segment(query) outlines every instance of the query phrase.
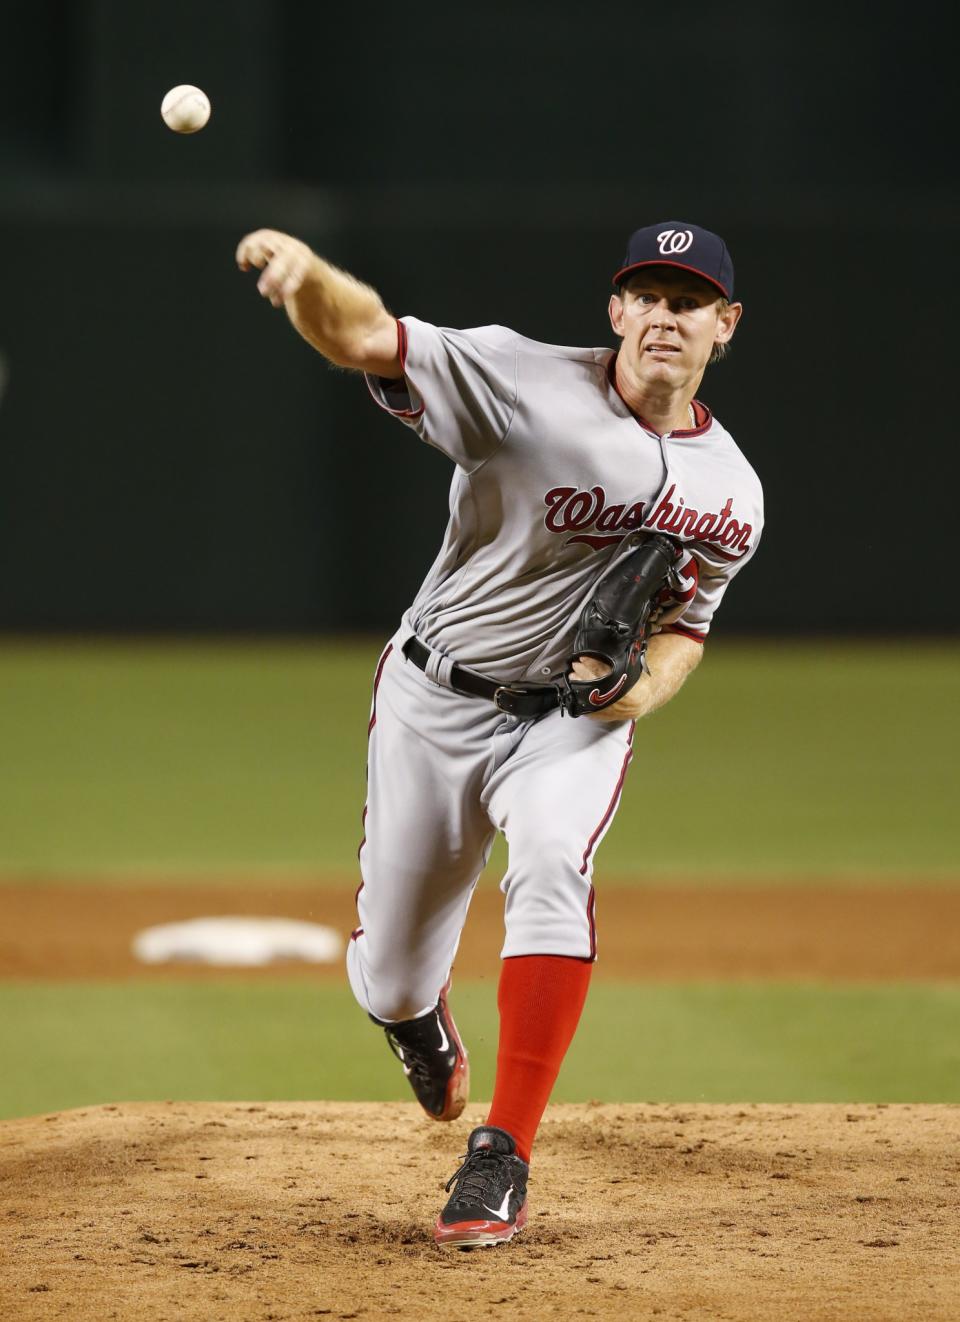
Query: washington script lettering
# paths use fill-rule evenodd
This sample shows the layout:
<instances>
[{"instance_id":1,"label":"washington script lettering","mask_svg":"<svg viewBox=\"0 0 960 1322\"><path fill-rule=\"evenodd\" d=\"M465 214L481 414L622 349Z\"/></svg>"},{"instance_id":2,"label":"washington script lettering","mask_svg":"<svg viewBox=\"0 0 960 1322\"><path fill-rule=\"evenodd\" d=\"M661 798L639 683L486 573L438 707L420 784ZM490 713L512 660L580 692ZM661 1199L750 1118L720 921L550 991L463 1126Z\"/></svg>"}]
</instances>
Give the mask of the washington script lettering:
<instances>
[{"instance_id":1,"label":"washington script lettering","mask_svg":"<svg viewBox=\"0 0 960 1322\"><path fill-rule=\"evenodd\" d=\"M732 517L733 499L729 496L719 513L703 512L685 504L683 497L675 498L676 487L674 483L663 495L650 515L645 517L644 503L607 505L605 489L599 485L586 491L571 487L555 487L543 497L548 510L545 520L546 529L556 533L574 533L567 543L584 543L597 549L617 543L629 532L639 529L658 530L674 536L713 544L725 558L737 559L749 550L753 527Z\"/></svg>"}]
</instances>

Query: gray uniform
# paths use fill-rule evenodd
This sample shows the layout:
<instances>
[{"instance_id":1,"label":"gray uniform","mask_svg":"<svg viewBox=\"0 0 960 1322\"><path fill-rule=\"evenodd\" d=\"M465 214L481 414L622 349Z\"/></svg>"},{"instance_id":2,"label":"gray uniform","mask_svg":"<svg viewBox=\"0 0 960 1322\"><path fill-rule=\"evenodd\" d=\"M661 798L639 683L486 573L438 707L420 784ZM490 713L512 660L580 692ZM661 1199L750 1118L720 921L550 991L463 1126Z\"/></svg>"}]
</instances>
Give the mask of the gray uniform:
<instances>
[{"instance_id":1,"label":"gray uniform","mask_svg":"<svg viewBox=\"0 0 960 1322\"><path fill-rule=\"evenodd\" d=\"M562 719L558 711L524 723L481 700L455 694L447 684L452 661L497 679L549 682L566 668L581 607L603 570L651 530L664 531L683 544L679 584L662 605L657 625L703 641L727 585L756 549L763 521L760 482L731 437L701 404L694 427L659 437L628 409L612 382L613 351L542 345L501 327L449 331L406 317L400 323L404 379L393 386L369 379L374 399L454 461L449 523L442 548L378 667L369 746L366 839L361 849L360 925L348 950L348 970L359 1002L381 1019L408 1018L432 1006L449 972L472 891L498 828L509 842L505 954L596 955L591 860L617 808L630 755L633 723ZM427 675L403 658L402 645L414 634L433 651Z\"/></svg>"}]
</instances>

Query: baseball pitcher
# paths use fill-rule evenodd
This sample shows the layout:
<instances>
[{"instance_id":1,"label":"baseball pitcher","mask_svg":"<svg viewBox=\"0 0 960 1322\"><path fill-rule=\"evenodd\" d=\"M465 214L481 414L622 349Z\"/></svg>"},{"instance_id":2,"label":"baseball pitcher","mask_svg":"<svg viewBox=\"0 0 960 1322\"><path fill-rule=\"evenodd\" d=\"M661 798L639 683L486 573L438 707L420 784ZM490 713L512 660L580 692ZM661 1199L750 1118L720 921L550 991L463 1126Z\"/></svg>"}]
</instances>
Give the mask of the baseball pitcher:
<instances>
[{"instance_id":1,"label":"baseball pitcher","mask_svg":"<svg viewBox=\"0 0 960 1322\"><path fill-rule=\"evenodd\" d=\"M698 663L715 612L731 580L755 552L763 526L761 484L729 433L696 396L706 367L726 352L740 318L729 252L720 237L689 222L667 221L636 230L614 275L608 313L618 349L565 347L536 342L499 325L460 331L389 313L377 293L286 234L264 229L245 236L236 252L240 269L259 269L258 289L329 362L364 373L374 402L451 460L450 519L439 554L376 667L369 729L368 788L356 930L348 947L348 975L357 1000L383 1032L427 1115L446 1122L460 1116L468 1096L468 1058L448 1005L451 969L473 891L498 830L508 843L496 1086L487 1121L472 1132L433 1232L439 1245L470 1246L508 1241L528 1219L527 1184L534 1137L582 1010L597 949L593 859L619 805L637 722L672 698Z\"/></svg>"}]
</instances>

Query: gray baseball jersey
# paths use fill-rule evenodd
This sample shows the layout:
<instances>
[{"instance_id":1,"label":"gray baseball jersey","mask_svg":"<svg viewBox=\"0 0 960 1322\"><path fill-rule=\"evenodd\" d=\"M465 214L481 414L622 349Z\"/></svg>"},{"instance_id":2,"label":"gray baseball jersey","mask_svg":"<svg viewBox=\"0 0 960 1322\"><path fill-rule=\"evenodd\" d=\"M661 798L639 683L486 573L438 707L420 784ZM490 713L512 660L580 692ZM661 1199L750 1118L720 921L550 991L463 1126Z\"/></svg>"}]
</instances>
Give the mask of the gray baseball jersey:
<instances>
[{"instance_id":1,"label":"gray baseball jersey","mask_svg":"<svg viewBox=\"0 0 960 1322\"><path fill-rule=\"evenodd\" d=\"M565 667L581 607L606 566L648 530L668 533L685 547L678 569L682 583L665 602L658 623L702 642L729 582L756 550L763 524L760 481L734 441L705 406L696 403L696 426L660 437L631 412L615 389L613 349L560 347L536 342L501 326L454 331L405 316L399 323L404 379L394 385L368 377L374 399L456 463L450 494L450 517L443 545L405 621L430 647L496 679L550 681Z\"/></svg>"},{"instance_id":2,"label":"gray baseball jersey","mask_svg":"<svg viewBox=\"0 0 960 1322\"><path fill-rule=\"evenodd\" d=\"M597 952L592 875L596 852L615 815L632 755L632 721L564 720L558 708L530 722L506 715L490 702L456 693L440 675L449 658L497 679L551 680L566 666L581 606L607 564L654 528L682 541L681 575L659 618L661 625L703 640L727 584L756 549L762 520L759 481L727 432L698 404L695 427L660 438L631 413L612 384L613 351L542 345L500 327L449 331L406 317L399 325L405 379L393 384L368 378L374 398L455 462L449 524L440 553L377 668L369 726L366 834L358 856L363 880L357 899L359 922L348 948L347 969L357 1001L380 1020L401 1020L431 1010L450 973L471 896L497 830L508 840L509 864L500 886L506 896L503 956L550 954L592 960ZM434 651L424 672L405 659L404 644L414 632Z\"/></svg>"}]
</instances>

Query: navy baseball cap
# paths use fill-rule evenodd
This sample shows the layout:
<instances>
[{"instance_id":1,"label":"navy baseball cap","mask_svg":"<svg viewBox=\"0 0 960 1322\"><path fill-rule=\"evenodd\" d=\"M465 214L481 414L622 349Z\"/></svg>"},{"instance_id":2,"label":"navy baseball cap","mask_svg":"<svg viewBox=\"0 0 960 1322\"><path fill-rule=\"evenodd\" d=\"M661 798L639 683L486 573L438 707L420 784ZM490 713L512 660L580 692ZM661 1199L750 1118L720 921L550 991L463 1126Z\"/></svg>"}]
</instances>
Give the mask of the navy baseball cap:
<instances>
[{"instance_id":1,"label":"navy baseball cap","mask_svg":"<svg viewBox=\"0 0 960 1322\"><path fill-rule=\"evenodd\" d=\"M719 236L698 226L682 221L666 221L634 231L629 240L623 264L612 279L617 289L637 269L652 265L667 265L692 272L716 286L727 299L732 299L734 275L732 260L725 244Z\"/></svg>"}]
</instances>

